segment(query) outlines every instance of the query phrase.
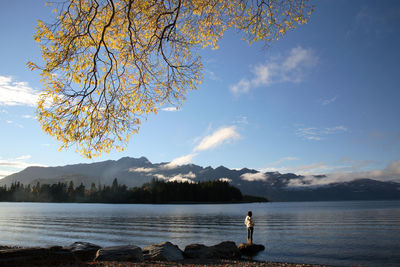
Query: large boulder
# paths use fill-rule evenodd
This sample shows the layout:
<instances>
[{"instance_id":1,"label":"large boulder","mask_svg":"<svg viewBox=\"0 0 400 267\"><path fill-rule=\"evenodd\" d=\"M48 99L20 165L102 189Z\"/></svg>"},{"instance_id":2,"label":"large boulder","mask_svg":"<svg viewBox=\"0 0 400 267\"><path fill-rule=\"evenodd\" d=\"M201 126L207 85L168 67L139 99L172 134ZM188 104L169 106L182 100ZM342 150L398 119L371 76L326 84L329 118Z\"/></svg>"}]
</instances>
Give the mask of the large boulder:
<instances>
[{"instance_id":1,"label":"large boulder","mask_svg":"<svg viewBox=\"0 0 400 267\"><path fill-rule=\"evenodd\" d=\"M241 256L240 252L237 247L235 243L236 242L229 241L225 241L211 247L213 251L213 257L215 258L234 259L240 258Z\"/></svg>"},{"instance_id":2,"label":"large boulder","mask_svg":"<svg viewBox=\"0 0 400 267\"><path fill-rule=\"evenodd\" d=\"M179 248L178 246L173 244L170 242L163 242L163 243L151 245L144 248L143 249L143 255L145 260L149 260L170 261L179 261L184 259L183 254L183 253Z\"/></svg>"},{"instance_id":3,"label":"large boulder","mask_svg":"<svg viewBox=\"0 0 400 267\"><path fill-rule=\"evenodd\" d=\"M241 243L238 247L239 250L243 255L248 256L253 256L257 254L259 252L264 250L266 248L262 245L256 244L247 244Z\"/></svg>"},{"instance_id":4,"label":"large boulder","mask_svg":"<svg viewBox=\"0 0 400 267\"><path fill-rule=\"evenodd\" d=\"M80 242L75 242L72 244L68 246L64 247L64 249L66 249L72 252L79 260L84 261L92 260L95 258L97 251L102 248L101 247L97 245L88 242L84 242L78 241Z\"/></svg>"},{"instance_id":5,"label":"large boulder","mask_svg":"<svg viewBox=\"0 0 400 267\"><path fill-rule=\"evenodd\" d=\"M76 259L72 252L63 248L59 246L55 246L48 248L22 248L8 249L0 250L0 266L29 266L46 264L49 266L53 265L73 263L77 263Z\"/></svg>"},{"instance_id":6,"label":"large boulder","mask_svg":"<svg viewBox=\"0 0 400 267\"><path fill-rule=\"evenodd\" d=\"M241 257L241 254L235 243L231 241L225 241L213 246L207 246L200 244L192 244L185 247L184 255L188 258L207 259L236 259Z\"/></svg>"},{"instance_id":7,"label":"large boulder","mask_svg":"<svg viewBox=\"0 0 400 267\"><path fill-rule=\"evenodd\" d=\"M128 245L126 246L119 246L109 247L103 248L97 251L95 261L121 261L138 262L143 261L143 256L141 248L138 247L133 245Z\"/></svg>"},{"instance_id":8,"label":"large boulder","mask_svg":"<svg viewBox=\"0 0 400 267\"><path fill-rule=\"evenodd\" d=\"M12 246L0 246L0 250L16 249L22 248L23 247L14 246L10 247Z\"/></svg>"},{"instance_id":9,"label":"large boulder","mask_svg":"<svg viewBox=\"0 0 400 267\"><path fill-rule=\"evenodd\" d=\"M212 253L210 247L206 246L202 244L191 244L187 246L186 245L184 252L184 256L188 258L192 258L205 259L210 258L212 257Z\"/></svg>"}]
</instances>

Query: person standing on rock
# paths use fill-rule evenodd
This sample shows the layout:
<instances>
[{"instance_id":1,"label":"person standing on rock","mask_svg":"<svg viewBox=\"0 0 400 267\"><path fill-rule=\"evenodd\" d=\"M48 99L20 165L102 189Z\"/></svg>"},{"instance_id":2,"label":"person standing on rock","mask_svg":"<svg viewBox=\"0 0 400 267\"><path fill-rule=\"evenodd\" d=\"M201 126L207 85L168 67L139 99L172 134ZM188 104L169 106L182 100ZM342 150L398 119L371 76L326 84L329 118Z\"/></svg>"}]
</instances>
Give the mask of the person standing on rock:
<instances>
[{"instance_id":1,"label":"person standing on rock","mask_svg":"<svg viewBox=\"0 0 400 267\"><path fill-rule=\"evenodd\" d=\"M254 225L255 225L254 220L252 217L252 211L248 211L248 215L246 217L244 222L247 228L247 232L248 244L252 244L253 243L253 239Z\"/></svg>"}]
</instances>

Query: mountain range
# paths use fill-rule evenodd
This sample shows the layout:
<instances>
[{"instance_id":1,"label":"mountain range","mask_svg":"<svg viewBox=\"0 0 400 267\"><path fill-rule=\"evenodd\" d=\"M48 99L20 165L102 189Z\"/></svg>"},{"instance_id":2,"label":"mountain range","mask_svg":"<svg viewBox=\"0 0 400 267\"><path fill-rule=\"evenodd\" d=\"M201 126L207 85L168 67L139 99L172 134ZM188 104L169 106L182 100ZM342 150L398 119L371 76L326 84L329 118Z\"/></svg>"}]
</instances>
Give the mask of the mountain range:
<instances>
[{"instance_id":1,"label":"mountain range","mask_svg":"<svg viewBox=\"0 0 400 267\"><path fill-rule=\"evenodd\" d=\"M139 186L154 179L162 179L168 181L185 181L190 182L214 180L223 180L240 189L243 194L265 197L272 201L310 201L357 200L400 199L400 183L394 182L385 182L369 179L358 179L348 182L338 182L318 186L308 185L306 177L290 173L282 174L278 172L267 172L263 173L253 169L244 168L239 170L235 169L229 169L223 166L215 168L209 167L202 167L194 164L190 164L177 166L170 163L151 163L146 157L136 158L125 157L115 161L111 160L87 164L80 164L52 167L29 167L19 172L7 176L0 180L0 186L10 185L14 182L19 182L25 185L38 183L49 184L60 182L68 183L72 181L76 186L82 183L88 188L92 184L110 185L116 177L119 183L132 187ZM313 175L313 179L324 179L326 175Z\"/></svg>"}]
</instances>

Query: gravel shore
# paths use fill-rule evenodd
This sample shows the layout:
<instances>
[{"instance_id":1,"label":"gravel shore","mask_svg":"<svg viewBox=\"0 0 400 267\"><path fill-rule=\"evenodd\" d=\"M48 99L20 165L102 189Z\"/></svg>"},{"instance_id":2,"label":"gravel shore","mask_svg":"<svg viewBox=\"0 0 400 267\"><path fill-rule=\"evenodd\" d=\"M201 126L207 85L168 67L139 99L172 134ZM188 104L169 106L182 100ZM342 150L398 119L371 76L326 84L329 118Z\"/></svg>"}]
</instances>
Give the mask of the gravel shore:
<instances>
[{"instance_id":1,"label":"gravel shore","mask_svg":"<svg viewBox=\"0 0 400 267\"><path fill-rule=\"evenodd\" d=\"M245 267L334 267L329 265L300 264L292 263L263 262L259 261L241 260L186 260L182 262L170 262L150 261L138 263L120 262L101 262L89 263L85 266L108 267L147 267L151 266L158 267L170 267L174 266L181 267L201 267L205 266L218 267L226 267L230 266Z\"/></svg>"},{"instance_id":2,"label":"gravel shore","mask_svg":"<svg viewBox=\"0 0 400 267\"><path fill-rule=\"evenodd\" d=\"M217 261L213 260L208 261L195 261L173 262L149 261L137 263L127 262L97 262L75 263L58 263L53 262L50 264L44 262L26 263L19 263L15 265L11 264L4 265L0 263L0 266L4 266L11 267L15 266L22 267L90 267L207 267L227 267L231 266L242 267L335 267L331 265L304 264L271 262L249 261L241 260L237 261L229 260L221 260Z\"/></svg>"},{"instance_id":3,"label":"gravel shore","mask_svg":"<svg viewBox=\"0 0 400 267\"><path fill-rule=\"evenodd\" d=\"M331 265L305 264L291 263L269 262L242 259L238 260L214 259L186 259L177 262L171 261L151 261L147 260L142 262L132 262L110 261L85 261L87 262L66 261L62 258L55 258L40 257L40 256L32 261L9 261L3 262L4 259L0 259L0 266L8 266L28 267L39 266L76 267L148 267L152 266L157 267L171 267L175 266L180 267L200 267L204 266L219 267L237 266L238 267L334 267ZM0 246L0 250L10 250L21 249L21 247L4 246Z\"/></svg>"}]
</instances>

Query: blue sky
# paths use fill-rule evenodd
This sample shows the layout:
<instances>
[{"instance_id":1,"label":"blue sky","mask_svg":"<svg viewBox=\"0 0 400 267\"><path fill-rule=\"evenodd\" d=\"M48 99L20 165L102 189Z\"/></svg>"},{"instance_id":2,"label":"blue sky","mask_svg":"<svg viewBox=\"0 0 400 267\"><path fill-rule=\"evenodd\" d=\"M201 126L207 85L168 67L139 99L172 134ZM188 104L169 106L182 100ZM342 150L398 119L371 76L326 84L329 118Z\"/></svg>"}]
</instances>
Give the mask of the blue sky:
<instances>
[{"instance_id":1,"label":"blue sky","mask_svg":"<svg viewBox=\"0 0 400 267\"><path fill-rule=\"evenodd\" d=\"M328 173L331 181L368 177L383 180L400 180L400 51L400 1L313 1L315 9L308 24L289 33L282 39L266 48L263 44L254 44L250 46L232 31L227 32L220 42L218 50L202 50L205 80L198 90L189 92L180 110L165 106L163 111L143 122L139 133L133 136L126 152L105 154L92 160L83 159L74 149L58 152L59 143L43 132L35 118L35 97L42 87L39 78L39 73L28 71L26 61L40 62L40 50L32 38L37 19L51 21L51 8L45 6L43 1L22 0L18 1L2 1L0 12L0 132L0 178L32 165L51 166L116 159L124 156L137 157L144 156L153 162L193 163L203 166L225 166L231 168L249 167L262 171L294 172L300 174L317 174Z\"/></svg>"}]
</instances>

